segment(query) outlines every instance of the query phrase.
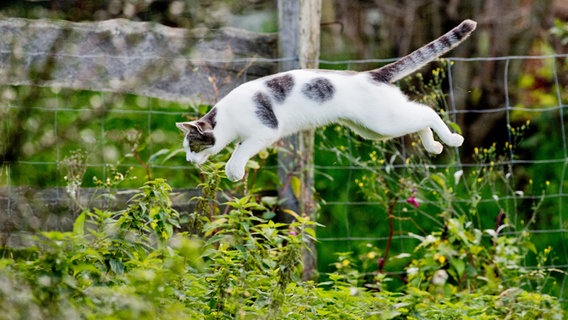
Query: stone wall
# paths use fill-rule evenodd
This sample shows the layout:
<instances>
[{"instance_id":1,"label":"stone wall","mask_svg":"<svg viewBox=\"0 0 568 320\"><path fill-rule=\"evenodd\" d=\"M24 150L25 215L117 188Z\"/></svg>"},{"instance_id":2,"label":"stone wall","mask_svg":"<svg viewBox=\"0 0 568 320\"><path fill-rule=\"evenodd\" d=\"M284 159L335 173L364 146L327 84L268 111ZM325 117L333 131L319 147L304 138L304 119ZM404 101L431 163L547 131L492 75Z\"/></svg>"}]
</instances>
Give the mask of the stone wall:
<instances>
[{"instance_id":1,"label":"stone wall","mask_svg":"<svg viewBox=\"0 0 568 320\"><path fill-rule=\"evenodd\" d=\"M0 85L33 85L116 92L123 92L175 101L186 102L212 103L243 82L277 72L277 66L273 60L277 55L277 35L258 33L232 28L222 28L218 30L173 28L154 23L129 21L123 19L78 23L64 21L6 18L0 20Z\"/></svg>"}]
</instances>

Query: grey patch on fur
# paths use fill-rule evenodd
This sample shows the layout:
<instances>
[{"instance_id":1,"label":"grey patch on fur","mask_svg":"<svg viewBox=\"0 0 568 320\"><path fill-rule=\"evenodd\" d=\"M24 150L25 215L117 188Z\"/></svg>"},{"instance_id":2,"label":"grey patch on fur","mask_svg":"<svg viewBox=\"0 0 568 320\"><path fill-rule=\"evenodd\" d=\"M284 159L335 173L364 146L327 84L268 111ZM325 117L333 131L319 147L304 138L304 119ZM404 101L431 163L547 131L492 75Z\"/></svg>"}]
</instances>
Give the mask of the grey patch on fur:
<instances>
[{"instance_id":1,"label":"grey patch on fur","mask_svg":"<svg viewBox=\"0 0 568 320\"><path fill-rule=\"evenodd\" d=\"M302 93L308 98L317 102L322 103L332 99L335 92L335 88L331 82L328 78L319 77L313 79L308 83L304 84L302 88Z\"/></svg>"},{"instance_id":2,"label":"grey patch on fur","mask_svg":"<svg viewBox=\"0 0 568 320\"><path fill-rule=\"evenodd\" d=\"M397 68L393 65L389 65L384 67L379 70L370 72L371 77L373 81L380 83L389 83L397 71Z\"/></svg>"},{"instance_id":3,"label":"grey patch on fur","mask_svg":"<svg viewBox=\"0 0 568 320\"><path fill-rule=\"evenodd\" d=\"M263 124L270 128L275 129L278 127L278 121L272 107L272 103L268 95L261 92L257 92L254 96L253 99L256 105L256 110L255 112L262 124Z\"/></svg>"},{"instance_id":4,"label":"grey patch on fur","mask_svg":"<svg viewBox=\"0 0 568 320\"><path fill-rule=\"evenodd\" d=\"M277 102L281 103L285 100L292 90L294 85L294 79L291 75L287 74L286 75L278 76L266 81L266 86L269 88L272 95Z\"/></svg>"}]
</instances>

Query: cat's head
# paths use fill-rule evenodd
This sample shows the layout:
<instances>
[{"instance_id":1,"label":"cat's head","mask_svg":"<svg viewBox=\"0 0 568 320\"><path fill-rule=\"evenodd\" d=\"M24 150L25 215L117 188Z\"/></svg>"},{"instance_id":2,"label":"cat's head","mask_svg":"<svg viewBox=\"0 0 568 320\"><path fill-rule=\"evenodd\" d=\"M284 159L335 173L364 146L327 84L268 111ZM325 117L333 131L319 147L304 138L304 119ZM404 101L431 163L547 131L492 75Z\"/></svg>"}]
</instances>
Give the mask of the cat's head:
<instances>
[{"instance_id":1,"label":"cat's head","mask_svg":"<svg viewBox=\"0 0 568 320\"><path fill-rule=\"evenodd\" d=\"M194 163L201 164L207 160L209 153L204 151L214 146L215 142L215 137L213 131L213 127L211 123L200 119L200 120L188 122L179 122L175 124L184 134L183 146L186 152L186 161Z\"/></svg>"}]
</instances>

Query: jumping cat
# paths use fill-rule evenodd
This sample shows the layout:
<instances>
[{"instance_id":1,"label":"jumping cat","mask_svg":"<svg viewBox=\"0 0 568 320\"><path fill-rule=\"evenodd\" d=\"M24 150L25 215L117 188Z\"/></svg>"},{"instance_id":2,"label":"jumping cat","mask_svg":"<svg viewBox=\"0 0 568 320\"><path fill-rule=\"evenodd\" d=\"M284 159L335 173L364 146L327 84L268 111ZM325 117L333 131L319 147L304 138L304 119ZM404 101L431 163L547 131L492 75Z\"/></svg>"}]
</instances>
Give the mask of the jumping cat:
<instances>
[{"instance_id":1,"label":"jumping cat","mask_svg":"<svg viewBox=\"0 0 568 320\"><path fill-rule=\"evenodd\" d=\"M476 27L476 22L467 20L437 39L395 62L377 69L363 72L302 69L279 73L254 80L243 84L233 90L223 98L204 116L196 121L175 123L185 135L183 142L187 161L202 165L208 157L219 152L227 145L235 140L239 142L226 165L226 175L232 182L244 178L246 162L257 153L285 136L307 129L334 123L344 124L366 139L386 139L417 132L427 152L438 154L443 150L442 144L434 140L432 129L446 145L453 147L461 146L464 140L462 136L451 131L432 108L410 100L396 87L390 84L414 72L433 60L449 51L465 40Z\"/></svg>"}]
</instances>

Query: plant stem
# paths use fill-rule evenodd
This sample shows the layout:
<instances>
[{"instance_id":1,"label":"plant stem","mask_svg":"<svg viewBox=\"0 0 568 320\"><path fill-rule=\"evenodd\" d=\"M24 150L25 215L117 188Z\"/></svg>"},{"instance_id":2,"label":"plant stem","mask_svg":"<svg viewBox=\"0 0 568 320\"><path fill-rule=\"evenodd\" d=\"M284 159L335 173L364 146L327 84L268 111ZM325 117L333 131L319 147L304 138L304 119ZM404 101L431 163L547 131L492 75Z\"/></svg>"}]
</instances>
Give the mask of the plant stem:
<instances>
[{"instance_id":1,"label":"plant stem","mask_svg":"<svg viewBox=\"0 0 568 320\"><path fill-rule=\"evenodd\" d=\"M392 200L388 210L389 229L389 233L385 250L383 257L379 262L379 272L381 272L382 273L387 260L388 254L391 246L392 240L394 233L394 228L393 224L394 220L394 214L393 214L395 206L398 200L398 196L392 199Z\"/></svg>"}]
</instances>

